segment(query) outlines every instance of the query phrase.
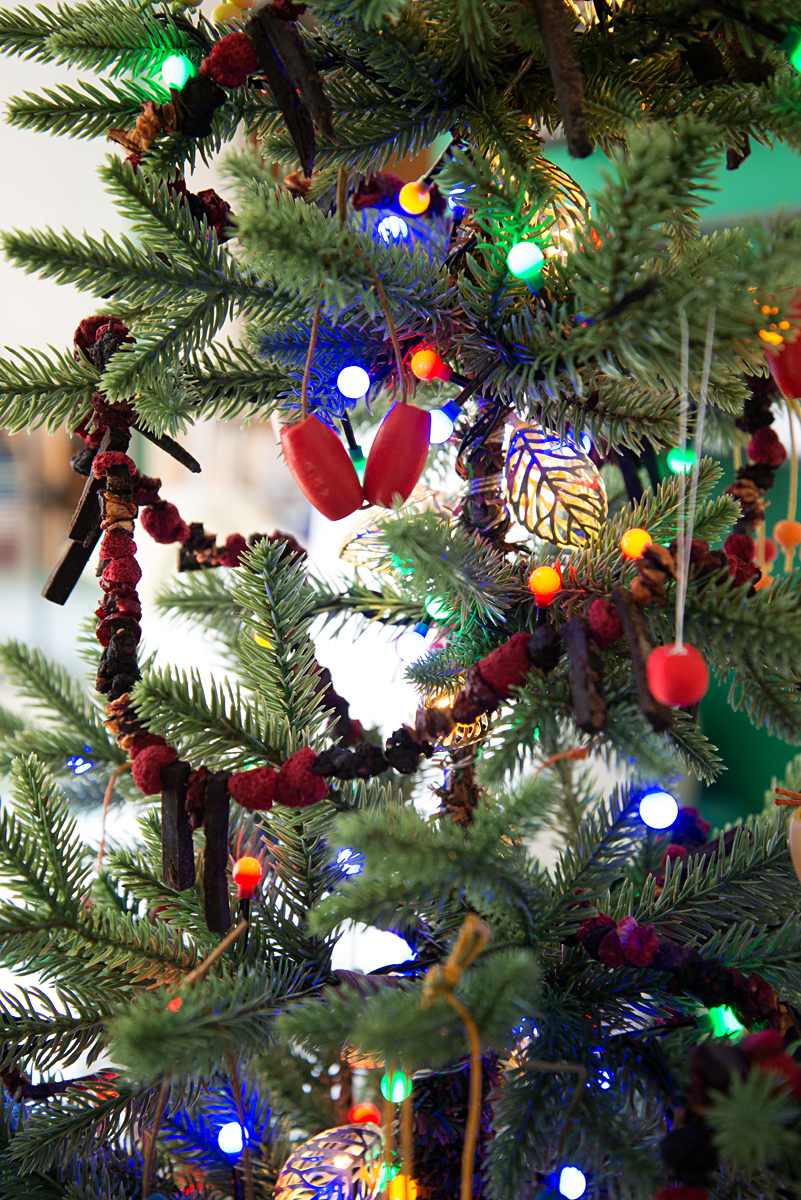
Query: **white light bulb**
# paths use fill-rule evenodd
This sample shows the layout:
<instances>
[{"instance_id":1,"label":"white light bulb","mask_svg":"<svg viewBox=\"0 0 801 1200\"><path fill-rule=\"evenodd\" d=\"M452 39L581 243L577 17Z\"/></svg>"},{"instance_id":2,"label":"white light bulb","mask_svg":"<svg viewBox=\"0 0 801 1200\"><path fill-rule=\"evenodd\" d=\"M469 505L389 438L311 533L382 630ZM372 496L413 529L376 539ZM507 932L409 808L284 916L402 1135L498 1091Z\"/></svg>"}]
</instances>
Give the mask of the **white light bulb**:
<instances>
[{"instance_id":1,"label":"white light bulb","mask_svg":"<svg viewBox=\"0 0 801 1200\"><path fill-rule=\"evenodd\" d=\"M377 231L379 235L385 243L393 242L401 240L408 236L409 230L407 223L400 217L394 214L392 214L383 218L377 225Z\"/></svg>"},{"instance_id":2,"label":"white light bulb","mask_svg":"<svg viewBox=\"0 0 801 1200\"><path fill-rule=\"evenodd\" d=\"M674 797L665 791L654 791L642 797L639 807L639 814L641 819L650 829L666 829L675 822L679 811L678 805Z\"/></svg>"},{"instance_id":3,"label":"white light bulb","mask_svg":"<svg viewBox=\"0 0 801 1200\"><path fill-rule=\"evenodd\" d=\"M454 423L447 414L440 409L435 409L430 411L430 444L435 445L442 444L448 440L452 434L454 429Z\"/></svg>"},{"instance_id":4,"label":"white light bulb","mask_svg":"<svg viewBox=\"0 0 801 1200\"><path fill-rule=\"evenodd\" d=\"M358 366L349 366L342 369L337 376L337 386L341 394L350 399L358 399L366 394L370 386L370 377L366 370Z\"/></svg>"},{"instance_id":5,"label":"white light bulb","mask_svg":"<svg viewBox=\"0 0 801 1200\"><path fill-rule=\"evenodd\" d=\"M218 1135L218 1146L223 1153L233 1155L237 1155L241 1153L244 1143L243 1128L238 1122L234 1121L225 1124L220 1129Z\"/></svg>"},{"instance_id":6,"label":"white light bulb","mask_svg":"<svg viewBox=\"0 0 801 1200\"><path fill-rule=\"evenodd\" d=\"M424 656L427 649L425 636L415 629L411 629L404 632L398 639L396 643L396 650L401 660L407 663L414 663Z\"/></svg>"},{"instance_id":7,"label":"white light bulb","mask_svg":"<svg viewBox=\"0 0 801 1200\"><path fill-rule=\"evenodd\" d=\"M572 1166L563 1167L559 1176L558 1189L559 1193L568 1200L577 1200L584 1195L586 1188L586 1177L580 1169Z\"/></svg>"}]
</instances>

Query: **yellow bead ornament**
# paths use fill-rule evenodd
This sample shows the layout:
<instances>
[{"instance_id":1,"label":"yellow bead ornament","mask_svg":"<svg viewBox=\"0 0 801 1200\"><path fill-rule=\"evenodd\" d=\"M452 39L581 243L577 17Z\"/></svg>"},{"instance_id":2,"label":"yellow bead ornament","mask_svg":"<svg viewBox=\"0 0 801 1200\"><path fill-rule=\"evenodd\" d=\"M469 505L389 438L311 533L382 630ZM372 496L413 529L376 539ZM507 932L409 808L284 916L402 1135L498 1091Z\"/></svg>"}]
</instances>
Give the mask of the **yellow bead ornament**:
<instances>
[{"instance_id":1,"label":"yellow bead ornament","mask_svg":"<svg viewBox=\"0 0 801 1200\"><path fill-rule=\"evenodd\" d=\"M217 6L213 11L211 15L212 22L217 25L223 25L241 17L241 10L238 5L232 2L226 2Z\"/></svg>"}]
</instances>

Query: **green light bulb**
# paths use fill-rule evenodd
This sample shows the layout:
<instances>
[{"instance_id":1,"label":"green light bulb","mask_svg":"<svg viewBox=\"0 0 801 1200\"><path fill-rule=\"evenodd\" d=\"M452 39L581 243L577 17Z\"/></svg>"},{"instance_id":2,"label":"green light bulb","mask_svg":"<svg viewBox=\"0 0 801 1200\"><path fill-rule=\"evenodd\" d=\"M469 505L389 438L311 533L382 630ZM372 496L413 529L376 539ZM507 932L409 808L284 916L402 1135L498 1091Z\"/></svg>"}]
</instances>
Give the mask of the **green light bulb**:
<instances>
[{"instance_id":1,"label":"green light bulb","mask_svg":"<svg viewBox=\"0 0 801 1200\"><path fill-rule=\"evenodd\" d=\"M689 473L695 464L695 456L693 450L688 446L683 452L680 448L676 447L669 451L667 458L667 463L670 470L674 473Z\"/></svg>"},{"instance_id":2,"label":"green light bulb","mask_svg":"<svg viewBox=\"0 0 801 1200\"><path fill-rule=\"evenodd\" d=\"M393 1103L400 1103L410 1095L412 1088L411 1080L401 1071L396 1071L391 1074L383 1074L380 1084L380 1088L382 1095Z\"/></svg>"},{"instance_id":3,"label":"green light bulb","mask_svg":"<svg viewBox=\"0 0 801 1200\"><path fill-rule=\"evenodd\" d=\"M731 1037L745 1030L745 1026L739 1021L730 1007L726 1006L719 1006L709 1010L709 1016L712 1026L713 1033L718 1037Z\"/></svg>"},{"instance_id":4,"label":"green light bulb","mask_svg":"<svg viewBox=\"0 0 801 1200\"><path fill-rule=\"evenodd\" d=\"M511 274L532 286L540 282L542 269L545 259L544 255L536 242L523 240L514 244L507 254L507 266Z\"/></svg>"},{"instance_id":5,"label":"green light bulb","mask_svg":"<svg viewBox=\"0 0 801 1200\"><path fill-rule=\"evenodd\" d=\"M453 611L450 605L443 599L433 594L426 595L425 605L427 613L436 620L447 620L453 617Z\"/></svg>"},{"instance_id":6,"label":"green light bulb","mask_svg":"<svg viewBox=\"0 0 801 1200\"><path fill-rule=\"evenodd\" d=\"M801 29L797 28L792 28L787 33L780 46L785 52L791 65L797 72L801 74Z\"/></svg>"},{"instance_id":7,"label":"green light bulb","mask_svg":"<svg viewBox=\"0 0 801 1200\"><path fill-rule=\"evenodd\" d=\"M164 85L171 89L180 90L186 82L196 74L194 66L188 56L177 54L166 57L161 66L161 74Z\"/></svg>"}]
</instances>

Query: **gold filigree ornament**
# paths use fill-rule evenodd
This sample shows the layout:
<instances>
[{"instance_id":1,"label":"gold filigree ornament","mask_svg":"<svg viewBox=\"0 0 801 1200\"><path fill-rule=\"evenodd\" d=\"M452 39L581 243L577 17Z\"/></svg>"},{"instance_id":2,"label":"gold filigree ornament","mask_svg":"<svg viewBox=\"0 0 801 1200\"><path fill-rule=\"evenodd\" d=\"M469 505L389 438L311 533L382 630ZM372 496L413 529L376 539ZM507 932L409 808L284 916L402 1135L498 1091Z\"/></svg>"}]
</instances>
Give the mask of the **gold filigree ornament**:
<instances>
[{"instance_id":1,"label":"gold filigree ornament","mask_svg":"<svg viewBox=\"0 0 801 1200\"><path fill-rule=\"evenodd\" d=\"M518 522L537 537L566 548L582 548L599 533L607 517L607 495L601 475L592 461L571 439L563 441L534 424L517 426L512 435L507 452L505 475L509 502Z\"/></svg>"},{"instance_id":2,"label":"gold filigree ornament","mask_svg":"<svg viewBox=\"0 0 801 1200\"><path fill-rule=\"evenodd\" d=\"M317 1134L300 1145L289 1157L279 1175L272 1200L372 1200L379 1188L382 1170L383 1136L378 1126L368 1123L334 1127Z\"/></svg>"}]
</instances>

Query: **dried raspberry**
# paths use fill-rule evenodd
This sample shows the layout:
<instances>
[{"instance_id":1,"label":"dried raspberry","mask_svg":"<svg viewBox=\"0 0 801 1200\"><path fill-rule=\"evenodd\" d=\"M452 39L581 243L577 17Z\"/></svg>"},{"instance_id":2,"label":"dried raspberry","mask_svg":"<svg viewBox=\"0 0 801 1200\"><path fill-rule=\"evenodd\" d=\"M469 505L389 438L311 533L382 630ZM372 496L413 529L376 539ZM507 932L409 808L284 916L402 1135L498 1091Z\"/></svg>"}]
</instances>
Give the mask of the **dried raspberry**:
<instances>
[{"instance_id":1,"label":"dried raspberry","mask_svg":"<svg viewBox=\"0 0 801 1200\"><path fill-rule=\"evenodd\" d=\"M132 537L122 532L110 531L104 537L99 550L99 556L101 560L115 559L135 555L137 551L137 547Z\"/></svg>"},{"instance_id":2,"label":"dried raspberry","mask_svg":"<svg viewBox=\"0 0 801 1200\"><path fill-rule=\"evenodd\" d=\"M133 762L132 773L135 784L143 794L148 795L158 794L162 791L161 774L162 768L174 762L178 757L176 749L168 745L152 745L139 752Z\"/></svg>"},{"instance_id":3,"label":"dried raspberry","mask_svg":"<svg viewBox=\"0 0 801 1200\"><path fill-rule=\"evenodd\" d=\"M600 649L605 649L623 636L623 627L616 606L608 600L598 598L591 604L588 614L589 626Z\"/></svg>"},{"instance_id":4,"label":"dried raspberry","mask_svg":"<svg viewBox=\"0 0 801 1200\"><path fill-rule=\"evenodd\" d=\"M135 584L141 579L142 573L141 568L135 558L129 557L109 560L102 571L102 579L108 582L118 582Z\"/></svg>"},{"instance_id":5,"label":"dried raspberry","mask_svg":"<svg viewBox=\"0 0 801 1200\"><path fill-rule=\"evenodd\" d=\"M478 662L479 672L484 682L498 697L507 698L511 695L511 689L522 685L531 668L527 650L531 635L525 632L515 634L512 638Z\"/></svg>"},{"instance_id":6,"label":"dried raspberry","mask_svg":"<svg viewBox=\"0 0 801 1200\"><path fill-rule=\"evenodd\" d=\"M248 549L247 541L241 534L235 533L227 536L225 547L218 552L217 559L220 565L231 568L239 567L242 554Z\"/></svg>"},{"instance_id":7,"label":"dried raspberry","mask_svg":"<svg viewBox=\"0 0 801 1200\"><path fill-rule=\"evenodd\" d=\"M754 539L746 534L729 534L725 540L723 546L723 550L727 556L734 556L743 560L749 563L753 560L756 546Z\"/></svg>"},{"instance_id":8,"label":"dried raspberry","mask_svg":"<svg viewBox=\"0 0 801 1200\"><path fill-rule=\"evenodd\" d=\"M216 83L224 87L242 87L250 74L258 69L258 59L249 38L243 32L235 31L224 36L213 46L210 55L200 64L200 74L209 77Z\"/></svg>"},{"instance_id":9,"label":"dried raspberry","mask_svg":"<svg viewBox=\"0 0 801 1200\"><path fill-rule=\"evenodd\" d=\"M270 767L264 767L233 774L228 778L228 792L244 808L256 811L266 811L272 808L275 795L278 773Z\"/></svg>"},{"instance_id":10,"label":"dried raspberry","mask_svg":"<svg viewBox=\"0 0 801 1200\"><path fill-rule=\"evenodd\" d=\"M183 521L178 510L174 504L168 502L164 502L158 506L148 507L143 510L140 516L141 524L148 534L157 542L161 544L166 544L185 541L190 535L189 526Z\"/></svg>"},{"instance_id":11,"label":"dried raspberry","mask_svg":"<svg viewBox=\"0 0 801 1200\"><path fill-rule=\"evenodd\" d=\"M135 476L138 472L136 465L131 458L122 452L113 450L97 454L94 459L92 464L95 477L99 479L107 475L109 467L126 465L130 475Z\"/></svg>"},{"instance_id":12,"label":"dried raspberry","mask_svg":"<svg viewBox=\"0 0 801 1200\"><path fill-rule=\"evenodd\" d=\"M298 751L290 757L280 770L276 784L275 800L282 805L289 807L304 807L319 801L327 795L328 787L324 779L313 774L312 767L317 756L313 750L307 747Z\"/></svg>"},{"instance_id":13,"label":"dried raspberry","mask_svg":"<svg viewBox=\"0 0 801 1200\"><path fill-rule=\"evenodd\" d=\"M774 468L778 467L786 460L787 452L773 429L766 426L755 431L747 447L747 457L753 462Z\"/></svg>"}]
</instances>

